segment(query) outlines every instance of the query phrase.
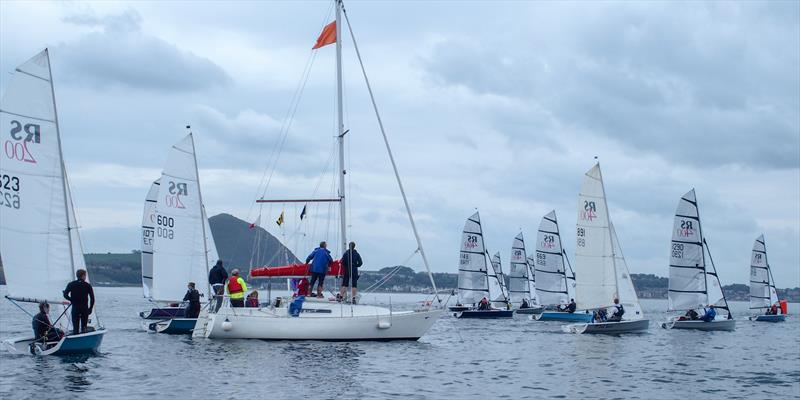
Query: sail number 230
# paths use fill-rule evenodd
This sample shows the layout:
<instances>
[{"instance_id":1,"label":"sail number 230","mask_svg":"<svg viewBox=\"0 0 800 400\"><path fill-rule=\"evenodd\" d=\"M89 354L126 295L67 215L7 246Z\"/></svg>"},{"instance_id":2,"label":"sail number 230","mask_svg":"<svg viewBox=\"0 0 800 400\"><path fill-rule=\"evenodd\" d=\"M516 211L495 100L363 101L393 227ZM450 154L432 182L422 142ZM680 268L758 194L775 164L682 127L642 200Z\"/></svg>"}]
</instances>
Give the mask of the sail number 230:
<instances>
[{"instance_id":1,"label":"sail number 230","mask_svg":"<svg viewBox=\"0 0 800 400\"><path fill-rule=\"evenodd\" d=\"M20 198L19 194L20 188L20 180L18 177L4 174L0 174L0 206L3 206L16 209L20 209Z\"/></svg>"}]
</instances>

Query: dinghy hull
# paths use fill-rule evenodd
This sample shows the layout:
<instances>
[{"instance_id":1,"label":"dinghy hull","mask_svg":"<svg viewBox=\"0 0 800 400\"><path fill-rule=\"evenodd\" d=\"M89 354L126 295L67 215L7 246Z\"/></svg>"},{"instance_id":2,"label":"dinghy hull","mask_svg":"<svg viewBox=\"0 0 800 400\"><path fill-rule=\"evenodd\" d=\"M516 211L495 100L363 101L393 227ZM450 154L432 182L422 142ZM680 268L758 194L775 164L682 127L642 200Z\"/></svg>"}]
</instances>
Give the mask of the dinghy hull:
<instances>
[{"instance_id":1,"label":"dinghy hull","mask_svg":"<svg viewBox=\"0 0 800 400\"><path fill-rule=\"evenodd\" d=\"M417 340L424 335L444 310L409 311L393 312L386 308L373 306L333 303L306 305L298 317L289 316L287 308L235 308L223 307L216 313L202 312L193 336L214 339L236 338L241 339L282 340L362 341Z\"/></svg>"},{"instance_id":2,"label":"dinghy hull","mask_svg":"<svg viewBox=\"0 0 800 400\"><path fill-rule=\"evenodd\" d=\"M528 315L539 314L543 311L543 307L536 307L534 308L523 308L515 310L516 315L517 314L524 315Z\"/></svg>"},{"instance_id":3,"label":"dinghy hull","mask_svg":"<svg viewBox=\"0 0 800 400\"><path fill-rule=\"evenodd\" d=\"M636 333L646 332L649 328L649 320L642 319L640 320L624 320L620 322L601 322L581 324L573 324L562 327L563 330L568 333L585 334L613 334Z\"/></svg>"},{"instance_id":4,"label":"dinghy hull","mask_svg":"<svg viewBox=\"0 0 800 400\"><path fill-rule=\"evenodd\" d=\"M152 308L149 312L145 311L139 313L140 317L144 319L157 319L161 320L171 318L181 318L185 316L186 308L182 307L164 307L160 308Z\"/></svg>"},{"instance_id":5,"label":"dinghy hull","mask_svg":"<svg viewBox=\"0 0 800 400\"><path fill-rule=\"evenodd\" d=\"M466 306L451 306L450 308L449 306L449 311L453 312L457 312L466 311L470 309L470 307Z\"/></svg>"},{"instance_id":6,"label":"dinghy hull","mask_svg":"<svg viewBox=\"0 0 800 400\"><path fill-rule=\"evenodd\" d=\"M485 319L509 318L513 318L514 312L513 310L467 310L459 312L453 314L457 318Z\"/></svg>"},{"instance_id":7,"label":"dinghy hull","mask_svg":"<svg viewBox=\"0 0 800 400\"><path fill-rule=\"evenodd\" d=\"M34 338L26 337L21 337L9 339L3 342L4 346L13 354L58 355L56 356L82 354L95 354L102 342L106 329L99 329L94 331L76 335L68 335L64 337L52 347L44 349L36 344L32 354L31 347L31 343L35 342Z\"/></svg>"},{"instance_id":8,"label":"dinghy hull","mask_svg":"<svg viewBox=\"0 0 800 400\"><path fill-rule=\"evenodd\" d=\"M705 331L735 331L735 320L731 319L723 319L721 320L715 320L710 322L706 322L701 320L686 320L682 321L676 320L670 320L662 323L661 326L665 329L689 329Z\"/></svg>"},{"instance_id":9,"label":"dinghy hull","mask_svg":"<svg viewBox=\"0 0 800 400\"><path fill-rule=\"evenodd\" d=\"M197 318L172 318L174 319L162 320L148 324L148 331L157 333L170 334L191 334L194 329L197 322Z\"/></svg>"},{"instance_id":10,"label":"dinghy hull","mask_svg":"<svg viewBox=\"0 0 800 400\"><path fill-rule=\"evenodd\" d=\"M762 322L784 322L786 318L786 314L780 314L778 315L765 315L751 316L750 319L751 321Z\"/></svg>"},{"instance_id":11,"label":"dinghy hull","mask_svg":"<svg viewBox=\"0 0 800 400\"><path fill-rule=\"evenodd\" d=\"M538 321L551 321L574 322L583 322L587 323L591 322L592 318L592 314L583 312L585 313L577 312L573 313L553 311L546 311L533 317Z\"/></svg>"}]
</instances>

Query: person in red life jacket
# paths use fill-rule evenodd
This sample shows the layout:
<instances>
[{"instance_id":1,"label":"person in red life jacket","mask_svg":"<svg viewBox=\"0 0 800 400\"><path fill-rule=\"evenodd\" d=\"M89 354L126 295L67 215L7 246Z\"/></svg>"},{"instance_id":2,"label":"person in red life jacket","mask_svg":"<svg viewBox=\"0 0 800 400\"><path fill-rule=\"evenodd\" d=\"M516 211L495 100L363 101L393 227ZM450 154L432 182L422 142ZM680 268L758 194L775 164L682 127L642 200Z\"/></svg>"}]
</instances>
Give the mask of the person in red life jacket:
<instances>
[{"instance_id":1,"label":"person in red life jacket","mask_svg":"<svg viewBox=\"0 0 800 400\"><path fill-rule=\"evenodd\" d=\"M301 279L300 279L297 285L297 293L296 291L295 297L304 296L308 296L309 294L309 282L307 278L303 278Z\"/></svg>"},{"instance_id":2,"label":"person in red life jacket","mask_svg":"<svg viewBox=\"0 0 800 400\"><path fill-rule=\"evenodd\" d=\"M484 297L480 300L478 308L480 310L490 310L488 298Z\"/></svg>"},{"instance_id":3,"label":"person in red life jacket","mask_svg":"<svg viewBox=\"0 0 800 400\"><path fill-rule=\"evenodd\" d=\"M767 315L778 315L778 304L776 303L774 303L770 308L767 313Z\"/></svg>"},{"instance_id":4,"label":"person in red life jacket","mask_svg":"<svg viewBox=\"0 0 800 400\"><path fill-rule=\"evenodd\" d=\"M330 252L327 248L327 243L323 240L319 246L307 257L306 261L307 265L311 261L311 266L309 270L311 274L310 289L312 292L314 289L315 283L317 283L316 292L317 290L317 297L323 297L323 289L325 276L328 270L329 265L333 262Z\"/></svg>"},{"instance_id":5,"label":"person in red life jacket","mask_svg":"<svg viewBox=\"0 0 800 400\"><path fill-rule=\"evenodd\" d=\"M244 307L245 293L247 290L247 286L244 280L239 276L240 272L238 269L234 269L231 273L231 275L228 280L226 286L230 300L231 307Z\"/></svg>"},{"instance_id":6,"label":"person in red life jacket","mask_svg":"<svg viewBox=\"0 0 800 400\"><path fill-rule=\"evenodd\" d=\"M93 309L95 303L95 299L92 286L86 281L87 271L79 268L76 272L77 279L69 283L63 292L63 297L71 303L72 312L73 334L83 333L87 332L88 321Z\"/></svg>"},{"instance_id":7,"label":"person in red life jacket","mask_svg":"<svg viewBox=\"0 0 800 400\"><path fill-rule=\"evenodd\" d=\"M259 296L258 291L254 291L250 293L247 297L246 307L254 308L258 308L260 306L259 301Z\"/></svg>"}]
</instances>

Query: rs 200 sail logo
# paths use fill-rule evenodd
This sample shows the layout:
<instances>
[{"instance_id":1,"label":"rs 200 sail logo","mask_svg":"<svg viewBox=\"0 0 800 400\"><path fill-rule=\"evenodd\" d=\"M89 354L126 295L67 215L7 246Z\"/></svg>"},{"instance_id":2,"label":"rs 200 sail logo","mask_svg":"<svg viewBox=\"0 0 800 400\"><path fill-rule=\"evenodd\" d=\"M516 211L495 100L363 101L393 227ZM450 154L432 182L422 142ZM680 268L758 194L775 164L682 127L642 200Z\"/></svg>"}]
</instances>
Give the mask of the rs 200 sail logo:
<instances>
[{"instance_id":1,"label":"rs 200 sail logo","mask_svg":"<svg viewBox=\"0 0 800 400\"><path fill-rule=\"evenodd\" d=\"M10 139L6 139L3 144L5 156L9 159L36 165L37 161L32 152L32 145L41 143L41 125L32 123L24 123L13 119L10 123L11 126L9 132Z\"/></svg>"}]
</instances>

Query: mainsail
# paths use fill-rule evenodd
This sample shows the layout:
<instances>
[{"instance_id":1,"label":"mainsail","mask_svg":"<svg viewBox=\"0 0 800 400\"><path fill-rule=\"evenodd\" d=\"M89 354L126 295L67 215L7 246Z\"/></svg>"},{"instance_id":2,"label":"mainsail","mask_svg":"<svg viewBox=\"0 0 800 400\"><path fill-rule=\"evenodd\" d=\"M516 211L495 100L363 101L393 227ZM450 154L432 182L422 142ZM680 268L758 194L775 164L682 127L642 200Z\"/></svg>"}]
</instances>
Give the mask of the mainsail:
<instances>
[{"instance_id":1,"label":"mainsail","mask_svg":"<svg viewBox=\"0 0 800 400\"><path fill-rule=\"evenodd\" d=\"M672 234L671 251L669 275L669 310L686 310L706 307L709 303L705 262L705 253L703 247L703 238L694 188L679 200L674 219Z\"/></svg>"},{"instance_id":2,"label":"mainsail","mask_svg":"<svg viewBox=\"0 0 800 400\"><path fill-rule=\"evenodd\" d=\"M560 235L555 210L543 217L540 223L537 236L536 255L533 266L538 280L536 286L536 292L542 305L563 305L568 303L570 298L570 285L568 281Z\"/></svg>"},{"instance_id":3,"label":"mainsail","mask_svg":"<svg viewBox=\"0 0 800 400\"><path fill-rule=\"evenodd\" d=\"M590 310L612 306L615 297L628 308L634 308L625 313L627 319L641 319L643 315L638 300L618 238L610 219L599 162L586 173L580 190L576 231L576 255L575 272L579 278L577 282L576 293L577 308Z\"/></svg>"},{"instance_id":4,"label":"mainsail","mask_svg":"<svg viewBox=\"0 0 800 400\"><path fill-rule=\"evenodd\" d=\"M498 251L491 259L491 264L492 268L488 270L489 288L490 297L489 300L493 303L501 303L497 305L504 308L508 301L507 295L505 292L505 279L502 270L500 254Z\"/></svg>"},{"instance_id":5,"label":"mainsail","mask_svg":"<svg viewBox=\"0 0 800 400\"><path fill-rule=\"evenodd\" d=\"M153 245L151 298L157 301L173 301L182 299L187 282L196 282L199 291L206 293L206 299L210 296L207 277L209 266L216 261L216 253L202 202L192 133L172 147L161 177L155 210L155 236Z\"/></svg>"},{"instance_id":6,"label":"mainsail","mask_svg":"<svg viewBox=\"0 0 800 400\"><path fill-rule=\"evenodd\" d=\"M468 218L463 229L460 256L458 284L458 303L464 305L477 303L484 297L489 298L489 291L487 275L487 269L486 254L479 214L477 211L475 214Z\"/></svg>"},{"instance_id":7,"label":"mainsail","mask_svg":"<svg viewBox=\"0 0 800 400\"><path fill-rule=\"evenodd\" d=\"M0 104L0 125L9 128L9 135L1 139L5 154L0 160L0 247L9 297L60 302L62 289L75 278L74 271L85 267L76 220L63 161L48 50L46 49L18 67L9 82Z\"/></svg>"},{"instance_id":8,"label":"mainsail","mask_svg":"<svg viewBox=\"0 0 800 400\"><path fill-rule=\"evenodd\" d=\"M750 309L765 309L778 302L778 298L775 285L768 262L764 236L762 234L755 240L752 251L751 260L750 291Z\"/></svg>"},{"instance_id":9,"label":"mainsail","mask_svg":"<svg viewBox=\"0 0 800 400\"><path fill-rule=\"evenodd\" d=\"M155 234L156 215L155 211L159 191L160 179L156 179L152 184L146 196L144 206L142 222L141 262L142 285L144 297L151 297L150 293L152 288L153 274L153 245Z\"/></svg>"},{"instance_id":10,"label":"mainsail","mask_svg":"<svg viewBox=\"0 0 800 400\"><path fill-rule=\"evenodd\" d=\"M524 240L521 232L514 239L511 250L509 277L509 285L508 289L509 295L509 299L512 305L518 308L524 299L530 301L531 299L531 283L529 275L529 269L525 252Z\"/></svg>"}]
</instances>

